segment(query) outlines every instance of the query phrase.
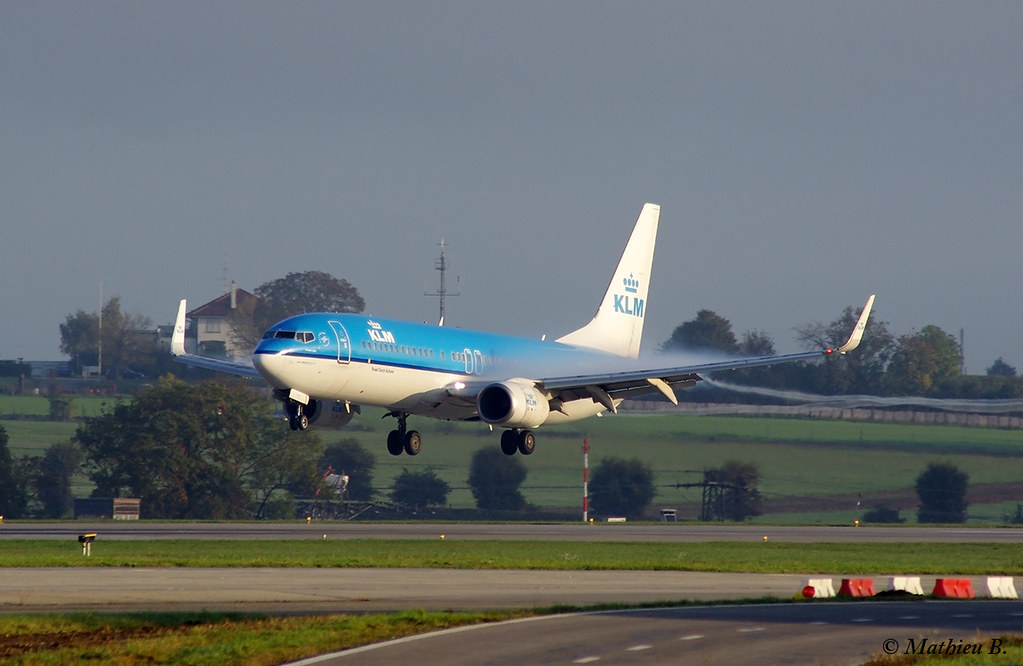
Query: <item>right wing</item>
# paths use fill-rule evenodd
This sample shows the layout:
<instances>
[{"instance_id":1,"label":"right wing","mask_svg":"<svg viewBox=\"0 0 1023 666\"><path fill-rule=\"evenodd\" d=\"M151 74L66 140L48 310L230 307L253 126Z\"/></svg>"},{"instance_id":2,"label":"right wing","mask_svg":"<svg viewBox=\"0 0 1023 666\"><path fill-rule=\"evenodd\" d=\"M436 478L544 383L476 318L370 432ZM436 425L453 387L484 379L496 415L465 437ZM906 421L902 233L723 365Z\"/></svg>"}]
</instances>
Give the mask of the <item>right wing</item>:
<instances>
[{"instance_id":1,"label":"right wing","mask_svg":"<svg viewBox=\"0 0 1023 666\"><path fill-rule=\"evenodd\" d=\"M225 359L219 359L190 354L186 351L184 342L186 321L187 301L183 298L180 302L171 340L170 350L176 361L193 366L251 378L263 379L257 370L250 364L244 364L232 362Z\"/></svg>"},{"instance_id":2,"label":"right wing","mask_svg":"<svg viewBox=\"0 0 1023 666\"><path fill-rule=\"evenodd\" d=\"M875 298L872 294L867 301L847 341L841 346L817 351L760 357L742 358L683 366L600 374L545 378L535 382L536 386L547 391L554 399L564 403L578 399L591 398L613 412L617 413L617 403L630 394L647 393L657 390L675 405L679 404L673 389L691 387L701 380L700 373L773 365L817 358L837 353L844 354L855 349L860 343Z\"/></svg>"}]
</instances>

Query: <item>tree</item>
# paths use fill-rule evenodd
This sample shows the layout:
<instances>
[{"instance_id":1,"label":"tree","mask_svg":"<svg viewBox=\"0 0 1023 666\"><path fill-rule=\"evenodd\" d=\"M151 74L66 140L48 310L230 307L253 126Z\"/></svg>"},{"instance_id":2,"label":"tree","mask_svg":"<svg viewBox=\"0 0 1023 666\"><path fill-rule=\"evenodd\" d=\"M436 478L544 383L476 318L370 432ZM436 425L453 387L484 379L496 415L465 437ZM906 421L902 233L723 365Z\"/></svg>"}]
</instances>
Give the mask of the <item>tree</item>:
<instances>
[{"instance_id":1,"label":"tree","mask_svg":"<svg viewBox=\"0 0 1023 666\"><path fill-rule=\"evenodd\" d=\"M362 501L371 501L374 494L373 481L373 472L376 460L374 454L366 449L355 438L346 438L335 444L328 446L319 460L320 469L331 469L336 473L348 476L347 495L348 499Z\"/></svg>"},{"instance_id":2,"label":"tree","mask_svg":"<svg viewBox=\"0 0 1023 666\"><path fill-rule=\"evenodd\" d=\"M661 345L661 350L666 352L688 350L709 350L720 351L731 354L738 351L738 346L729 321L709 309L702 309L697 314L696 318L685 322L675 328L670 338Z\"/></svg>"},{"instance_id":3,"label":"tree","mask_svg":"<svg viewBox=\"0 0 1023 666\"><path fill-rule=\"evenodd\" d=\"M307 431L288 431L273 416L270 404L239 382L207 382L189 385L169 375L128 403L120 403L89 419L78 429L74 440L81 445L87 460L87 472L96 486L94 497L141 497L142 511L145 518L216 518L263 517L275 497L288 497L300 492L311 494L319 480L315 464L321 449L318 438Z\"/></svg>"},{"instance_id":4,"label":"tree","mask_svg":"<svg viewBox=\"0 0 1023 666\"><path fill-rule=\"evenodd\" d=\"M75 372L80 374L84 367L98 365L99 335L98 315L79 309L74 315L66 315L65 322L60 325L61 342L60 347L61 352L69 355L71 365Z\"/></svg>"},{"instance_id":5,"label":"tree","mask_svg":"<svg viewBox=\"0 0 1023 666\"><path fill-rule=\"evenodd\" d=\"M762 386L778 386L784 383L779 366L773 367L758 367L739 369L728 373L728 381L743 384ZM775 355L776 352L772 338L766 333L756 330L745 332L738 344L737 350L738 354L744 357L758 357Z\"/></svg>"},{"instance_id":6,"label":"tree","mask_svg":"<svg viewBox=\"0 0 1023 666\"><path fill-rule=\"evenodd\" d=\"M450 485L438 477L432 470L416 471L416 472L403 468L402 472L396 477L391 494L392 501L399 505L411 508L415 510L421 510L427 507L445 504L450 490Z\"/></svg>"},{"instance_id":7,"label":"tree","mask_svg":"<svg viewBox=\"0 0 1023 666\"><path fill-rule=\"evenodd\" d=\"M987 368L986 373L989 376L999 376L1014 377L1018 374L1016 368L1005 362L1002 357L999 357L991 366Z\"/></svg>"},{"instance_id":8,"label":"tree","mask_svg":"<svg viewBox=\"0 0 1023 666\"><path fill-rule=\"evenodd\" d=\"M939 394L941 389L946 389L961 376L962 358L958 343L954 337L933 325L926 325L917 334L900 336L888 370L888 379L893 393L903 395L918 395L923 396Z\"/></svg>"},{"instance_id":9,"label":"tree","mask_svg":"<svg viewBox=\"0 0 1023 666\"><path fill-rule=\"evenodd\" d=\"M73 502L71 489L73 478L80 471L83 457L81 449L73 441L53 445L47 449L38 466L38 472L33 480L37 498L41 505L41 513L44 517L57 519L69 516L73 510Z\"/></svg>"},{"instance_id":10,"label":"tree","mask_svg":"<svg viewBox=\"0 0 1023 666\"><path fill-rule=\"evenodd\" d=\"M231 325L236 344L253 348L267 328L289 316L309 312L357 313L364 311L365 303L357 289L346 280L340 279L322 271L291 272L284 277L264 283L254 290L254 295L258 297L253 304L237 308L231 316Z\"/></svg>"},{"instance_id":11,"label":"tree","mask_svg":"<svg viewBox=\"0 0 1023 666\"><path fill-rule=\"evenodd\" d=\"M7 445L7 431L0 425L0 516L8 518L24 518L30 515L29 504L32 499L31 492L32 479L36 472L39 462L39 457L28 456L14 459Z\"/></svg>"},{"instance_id":12,"label":"tree","mask_svg":"<svg viewBox=\"0 0 1023 666\"><path fill-rule=\"evenodd\" d=\"M894 336L889 332L887 323L879 320L876 310L868 321L860 346L851 354L826 356L820 363L795 365L789 375L790 385L807 391L831 395L857 393L880 394L884 391L886 371L894 349ZM846 307L840 317L828 324L814 323L796 328L797 338L808 349L820 349L835 348L845 343L858 318L862 308Z\"/></svg>"},{"instance_id":13,"label":"tree","mask_svg":"<svg viewBox=\"0 0 1023 666\"><path fill-rule=\"evenodd\" d=\"M630 518L640 517L652 501L656 493L654 483L654 474L650 466L637 458L627 460L613 457L603 459L595 469L589 484L594 512L606 515L623 515Z\"/></svg>"},{"instance_id":14,"label":"tree","mask_svg":"<svg viewBox=\"0 0 1023 666\"><path fill-rule=\"evenodd\" d=\"M915 487L920 502L917 517L919 523L961 523L966 521L968 475L949 463L932 463L916 478Z\"/></svg>"},{"instance_id":15,"label":"tree","mask_svg":"<svg viewBox=\"0 0 1023 666\"><path fill-rule=\"evenodd\" d=\"M88 313L80 309L73 315L67 315L64 323L60 325L61 339L61 351L70 356L73 369L80 373L86 366L98 366L100 362L100 337L102 332L102 360L104 373L118 380L126 370L153 364L156 350L155 337L150 318L141 315L121 312L120 297L113 297L102 306L102 331L100 325L100 316L96 313Z\"/></svg>"},{"instance_id":16,"label":"tree","mask_svg":"<svg viewBox=\"0 0 1023 666\"><path fill-rule=\"evenodd\" d=\"M760 515L762 498L757 486L759 481L759 468L753 463L744 463L730 459L721 468L707 471L704 476L705 480L720 485L721 509L721 519L742 521L749 517Z\"/></svg>"},{"instance_id":17,"label":"tree","mask_svg":"<svg viewBox=\"0 0 1023 666\"><path fill-rule=\"evenodd\" d=\"M516 458L504 455L498 448L489 446L477 451L472 457L468 482L478 508L486 510L507 510L514 511L522 509L527 504L519 489L528 474L527 467Z\"/></svg>"},{"instance_id":18,"label":"tree","mask_svg":"<svg viewBox=\"0 0 1023 666\"><path fill-rule=\"evenodd\" d=\"M905 522L905 518L901 517L899 509L890 507L884 504L879 504L862 515L861 522L866 523L887 523L892 524Z\"/></svg>"},{"instance_id":19,"label":"tree","mask_svg":"<svg viewBox=\"0 0 1023 666\"><path fill-rule=\"evenodd\" d=\"M0 425L0 515L9 518L21 518L28 514L28 472L31 466L31 460L22 459L18 460L13 459L8 446L9 439L6 430Z\"/></svg>"}]
</instances>

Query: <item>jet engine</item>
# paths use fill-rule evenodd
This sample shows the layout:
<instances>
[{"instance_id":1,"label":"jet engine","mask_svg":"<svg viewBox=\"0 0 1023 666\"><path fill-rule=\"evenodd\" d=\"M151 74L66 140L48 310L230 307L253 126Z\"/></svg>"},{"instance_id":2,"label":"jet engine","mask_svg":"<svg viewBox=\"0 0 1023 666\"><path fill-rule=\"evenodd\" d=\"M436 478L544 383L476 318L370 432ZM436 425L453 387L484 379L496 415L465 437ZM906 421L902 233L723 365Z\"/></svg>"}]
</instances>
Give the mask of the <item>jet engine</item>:
<instances>
[{"instance_id":1,"label":"jet engine","mask_svg":"<svg viewBox=\"0 0 1023 666\"><path fill-rule=\"evenodd\" d=\"M321 401L311 401L309 408L315 403L316 407L315 415L310 416L310 421L320 428L342 428L348 424L357 413L362 413L359 405L338 401L329 402Z\"/></svg>"},{"instance_id":2,"label":"jet engine","mask_svg":"<svg viewBox=\"0 0 1023 666\"><path fill-rule=\"evenodd\" d=\"M544 424L550 412L550 406L546 396L527 379L512 379L487 385L477 396L477 410L482 420L490 424L521 428L534 428Z\"/></svg>"}]
</instances>

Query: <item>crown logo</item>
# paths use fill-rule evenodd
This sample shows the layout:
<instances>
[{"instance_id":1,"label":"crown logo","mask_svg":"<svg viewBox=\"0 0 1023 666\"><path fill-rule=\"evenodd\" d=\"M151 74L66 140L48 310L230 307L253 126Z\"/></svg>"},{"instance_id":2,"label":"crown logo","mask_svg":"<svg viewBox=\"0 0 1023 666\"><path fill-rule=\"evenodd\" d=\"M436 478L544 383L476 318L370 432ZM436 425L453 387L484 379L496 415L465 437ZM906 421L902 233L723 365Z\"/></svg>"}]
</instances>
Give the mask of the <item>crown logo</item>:
<instances>
[{"instance_id":1,"label":"crown logo","mask_svg":"<svg viewBox=\"0 0 1023 666\"><path fill-rule=\"evenodd\" d=\"M631 273L630 276L623 279L623 283L625 287L625 291L629 293L637 293L640 284L639 280L634 278Z\"/></svg>"}]
</instances>

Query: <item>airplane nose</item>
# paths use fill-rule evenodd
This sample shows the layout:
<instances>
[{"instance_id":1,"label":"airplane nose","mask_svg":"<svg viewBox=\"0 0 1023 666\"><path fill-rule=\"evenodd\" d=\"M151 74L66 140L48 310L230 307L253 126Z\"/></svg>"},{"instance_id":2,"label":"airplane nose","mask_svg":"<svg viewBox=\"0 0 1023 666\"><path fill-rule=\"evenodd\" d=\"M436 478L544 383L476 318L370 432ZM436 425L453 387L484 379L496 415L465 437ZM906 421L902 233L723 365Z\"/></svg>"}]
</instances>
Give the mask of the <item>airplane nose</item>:
<instances>
[{"instance_id":1,"label":"airplane nose","mask_svg":"<svg viewBox=\"0 0 1023 666\"><path fill-rule=\"evenodd\" d=\"M261 353L257 350L253 355L252 360L253 365L260 374L271 384L277 386L282 385L282 376L288 361L287 357L279 354L269 353Z\"/></svg>"}]
</instances>

